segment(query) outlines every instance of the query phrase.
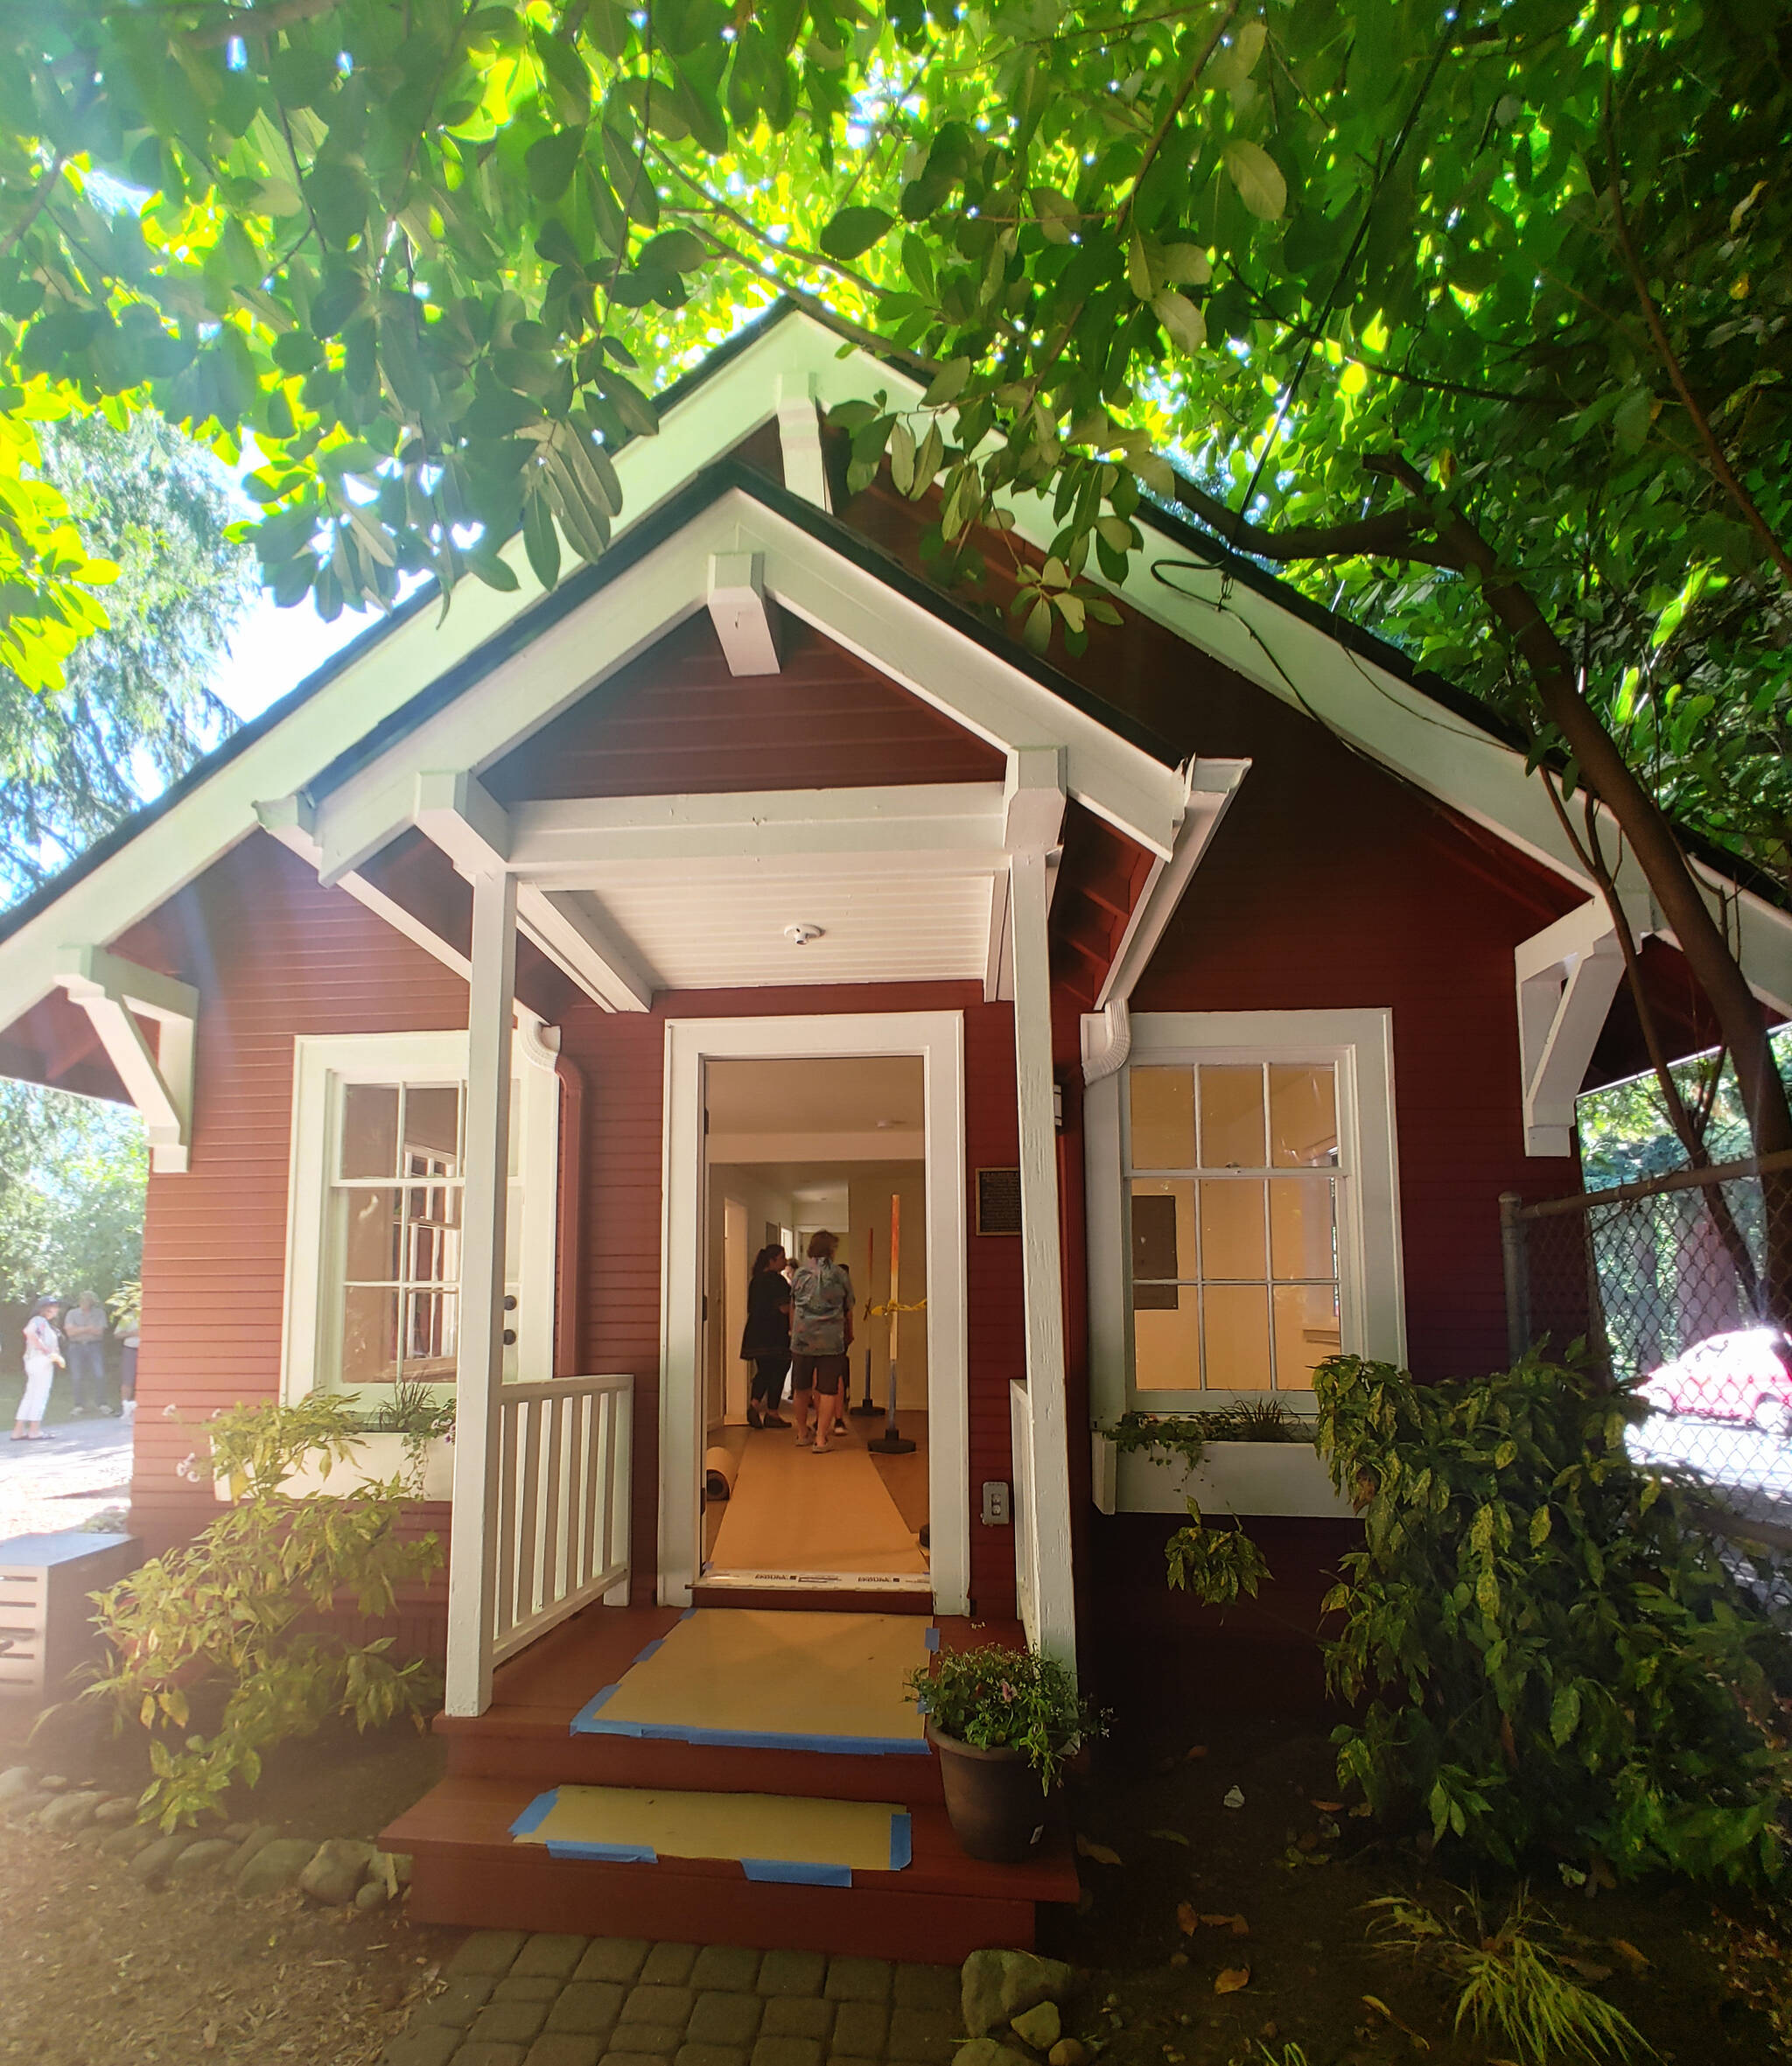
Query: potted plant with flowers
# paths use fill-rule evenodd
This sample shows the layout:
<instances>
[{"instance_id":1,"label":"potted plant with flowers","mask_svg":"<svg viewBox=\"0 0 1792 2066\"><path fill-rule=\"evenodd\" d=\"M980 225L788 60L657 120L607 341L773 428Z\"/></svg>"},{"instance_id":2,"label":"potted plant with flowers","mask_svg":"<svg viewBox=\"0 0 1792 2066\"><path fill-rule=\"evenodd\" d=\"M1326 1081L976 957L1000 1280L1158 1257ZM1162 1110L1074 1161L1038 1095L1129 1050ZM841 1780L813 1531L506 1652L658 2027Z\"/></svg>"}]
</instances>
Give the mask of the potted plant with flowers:
<instances>
[{"instance_id":1,"label":"potted plant with flowers","mask_svg":"<svg viewBox=\"0 0 1792 2066\"><path fill-rule=\"evenodd\" d=\"M1104 1732L1105 1721L1080 1695L1071 1669L1050 1656L989 1644L938 1655L931 1665L911 1673L906 1688L926 1717L928 1735L940 1756L947 1809L955 1833L969 1856L997 1863L1026 1860L1043 1837L1050 1797L1060 1784L1065 1766L1084 1744Z\"/></svg>"}]
</instances>

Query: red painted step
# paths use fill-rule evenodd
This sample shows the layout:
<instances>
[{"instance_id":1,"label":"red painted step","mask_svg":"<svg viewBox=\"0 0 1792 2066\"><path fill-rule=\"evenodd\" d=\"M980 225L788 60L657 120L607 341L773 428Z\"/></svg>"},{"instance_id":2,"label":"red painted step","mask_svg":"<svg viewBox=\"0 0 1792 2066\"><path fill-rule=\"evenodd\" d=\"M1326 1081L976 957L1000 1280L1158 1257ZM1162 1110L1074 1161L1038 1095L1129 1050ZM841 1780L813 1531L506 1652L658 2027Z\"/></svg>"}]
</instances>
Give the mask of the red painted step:
<instances>
[{"instance_id":1,"label":"red painted step","mask_svg":"<svg viewBox=\"0 0 1792 2066\"><path fill-rule=\"evenodd\" d=\"M407 1912L413 1922L797 1949L954 1964L978 1947L1032 1948L1038 1902L1075 1902L1079 1887L1068 1835L1061 1826L1050 1831L1040 1854L1023 1866L996 1866L969 1859L958 1846L941 1807L912 1808L913 1863L901 1873L857 1874L850 1889L748 1881L738 1862L668 1859L651 1865L551 1859L540 1845L514 1843L509 1826L541 1788L531 1781L461 1775L446 1780L382 1832L382 1845L413 1857L414 1873Z\"/></svg>"}]
</instances>

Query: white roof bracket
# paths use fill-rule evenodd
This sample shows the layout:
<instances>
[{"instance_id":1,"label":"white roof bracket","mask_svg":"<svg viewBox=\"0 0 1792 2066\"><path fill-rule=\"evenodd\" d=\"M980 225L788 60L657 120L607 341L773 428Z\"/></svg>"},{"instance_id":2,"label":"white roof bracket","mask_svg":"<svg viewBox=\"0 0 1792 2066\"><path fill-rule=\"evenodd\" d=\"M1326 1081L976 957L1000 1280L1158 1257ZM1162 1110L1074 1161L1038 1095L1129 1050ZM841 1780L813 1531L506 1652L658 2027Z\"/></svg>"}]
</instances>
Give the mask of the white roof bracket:
<instances>
[{"instance_id":1,"label":"white roof bracket","mask_svg":"<svg viewBox=\"0 0 1792 2066\"><path fill-rule=\"evenodd\" d=\"M775 675L780 671L776 605L764 595L764 556L756 552L713 553L710 559L707 606L731 673L736 677Z\"/></svg>"},{"instance_id":2,"label":"white roof bracket","mask_svg":"<svg viewBox=\"0 0 1792 2066\"><path fill-rule=\"evenodd\" d=\"M194 1047L200 994L192 986L120 958L98 946L66 947L59 957L59 979L70 998L86 1012L133 1104L143 1116L154 1171L183 1173L189 1166L194 1077ZM158 1025L158 1046L152 1050L140 1022L150 1019Z\"/></svg>"},{"instance_id":3,"label":"white roof bracket","mask_svg":"<svg viewBox=\"0 0 1792 2066\"><path fill-rule=\"evenodd\" d=\"M778 377L777 417L785 486L794 494L827 512L832 510L823 451L815 375L812 372L800 375L780 374Z\"/></svg>"},{"instance_id":4,"label":"white roof bracket","mask_svg":"<svg viewBox=\"0 0 1792 2066\"><path fill-rule=\"evenodd\" d=\"M1573 1152L1575 1102L1623 972L1623 954L1604 897L1596 897L1515 948L1525 1149L1528 1156L1566 1157ZM1639 934L1648 928L1631 920Z\"/></svg>"}]
</instances>

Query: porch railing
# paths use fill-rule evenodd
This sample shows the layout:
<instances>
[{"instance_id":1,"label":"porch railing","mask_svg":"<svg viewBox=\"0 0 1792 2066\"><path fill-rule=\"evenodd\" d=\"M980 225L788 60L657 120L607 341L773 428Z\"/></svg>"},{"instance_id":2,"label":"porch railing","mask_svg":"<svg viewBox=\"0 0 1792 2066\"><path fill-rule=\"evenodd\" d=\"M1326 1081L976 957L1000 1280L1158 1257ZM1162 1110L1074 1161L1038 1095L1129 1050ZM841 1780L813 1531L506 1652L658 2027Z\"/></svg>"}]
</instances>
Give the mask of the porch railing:
<instances>
[{"instance_id":1,"label":"porch railing","mask_svg":"<svg viewBox=\"0 0 1792 2066\"><path fill-rule=\"evenodd\" d=\"M1017 1612L1030 1644L1036 1645L1039 1640L1038 1581L1032 1411L1026 1383L1011 1380L1011 1412L1013 1523L1016 1563Z\"/></svg>"},{"instance_id":2,"label":"porch railing","mask_svg":"<svg viewBox=\"0 0 1792 2066\"><path fill-rule=\"evenodd\" d=\"M503 1659L598 1598L626 1605L629 1574L630 1478L634 1379L625 1375L506 1384L501 1388L497 1564L493 1633L494 1662Z\"/></svg>"}]
</instances>

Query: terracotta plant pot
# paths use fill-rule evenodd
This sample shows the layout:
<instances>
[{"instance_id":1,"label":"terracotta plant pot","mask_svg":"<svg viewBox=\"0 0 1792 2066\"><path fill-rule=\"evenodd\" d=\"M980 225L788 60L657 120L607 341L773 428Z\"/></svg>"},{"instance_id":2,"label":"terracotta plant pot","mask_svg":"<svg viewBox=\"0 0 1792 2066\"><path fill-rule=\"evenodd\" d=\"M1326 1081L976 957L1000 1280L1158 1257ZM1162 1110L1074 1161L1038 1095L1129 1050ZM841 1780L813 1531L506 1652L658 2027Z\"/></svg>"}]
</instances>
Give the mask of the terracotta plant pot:
<instances>
[{"instance_id":1,"label":"terracotta plant pot","mask_svg":"<svg viewBox=\"0 0 1792 2066\"><path fill-rule=\"evenodd\" d=\"M942 1733L929 1724L927 1734L939 1754L947 1810L956 1836L968 1856L989 1862L1015 1863L1026 1861L1042 1839L1047 1817L1048 1796L1042 1793L1038 1776L1023 1753L1011 1747L979 1748Z\"/></svg>"}]
</instances>

